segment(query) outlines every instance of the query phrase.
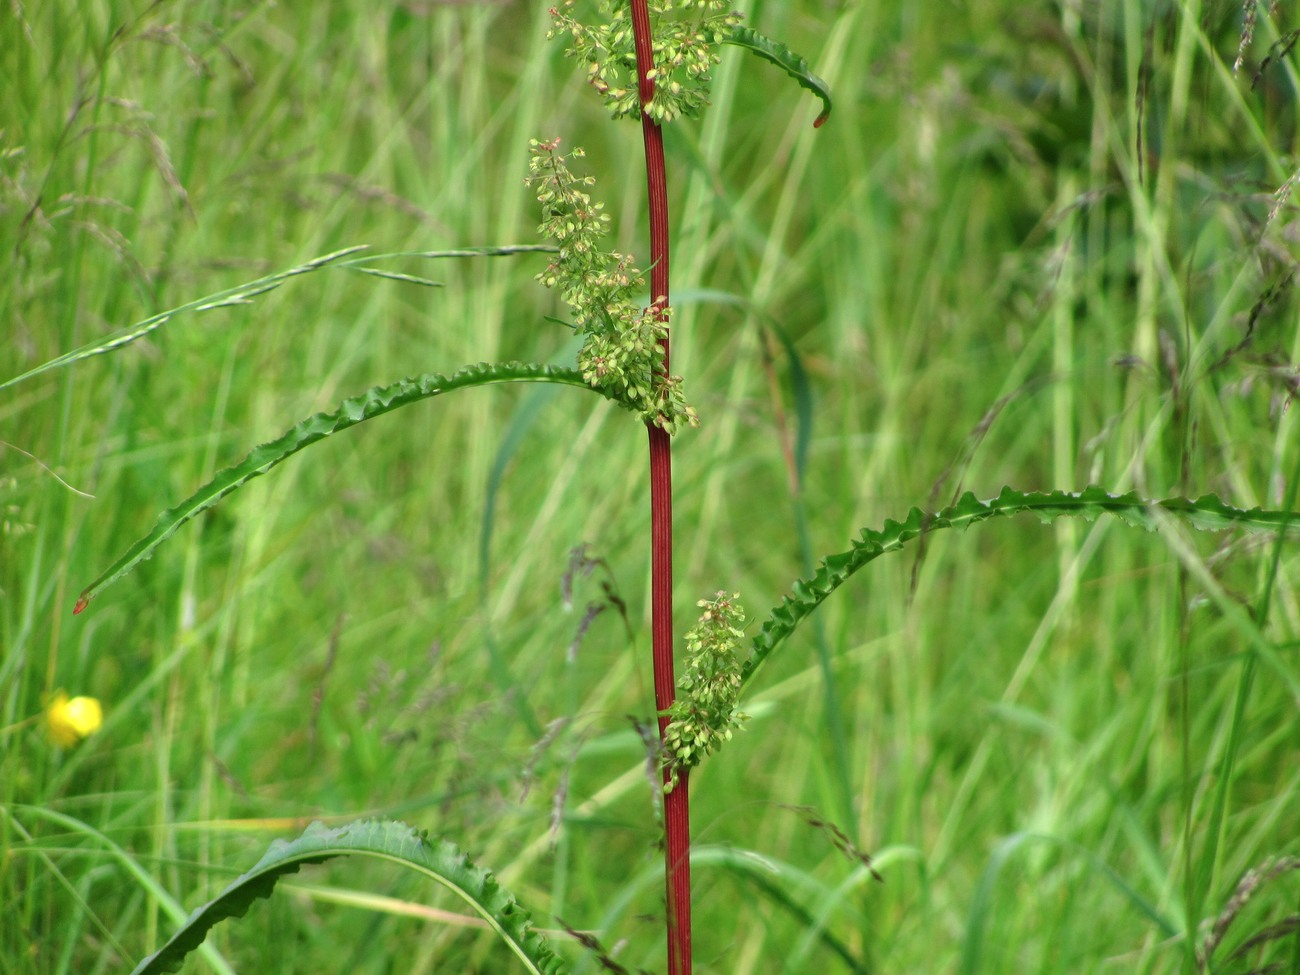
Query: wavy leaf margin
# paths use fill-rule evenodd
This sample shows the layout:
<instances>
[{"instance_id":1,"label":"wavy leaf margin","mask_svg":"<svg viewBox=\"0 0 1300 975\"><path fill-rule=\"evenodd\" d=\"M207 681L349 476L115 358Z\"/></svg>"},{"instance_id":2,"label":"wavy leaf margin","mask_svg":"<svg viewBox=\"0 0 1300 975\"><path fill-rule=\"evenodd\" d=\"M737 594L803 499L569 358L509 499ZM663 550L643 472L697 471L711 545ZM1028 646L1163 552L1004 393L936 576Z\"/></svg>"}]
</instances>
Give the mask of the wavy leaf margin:
<instances>
[{"instance_id":1,"label":"wavy leaf margin","mask_svg":"<svg viewBox=\"0 0 1300 975\"><path fill-rule=\"evenodd\" d=\"M252 479L262 475L307 446L357 424L408 405L452 390L497 383L533 381L575 386L593 392L601 392L588 385L576 369L533 363L481 363L461 369L451 375L427 374L372 388L362 394L343 401L333 412L320 412L295 424L280 437L256 447L238 463L223 470L178 505L163 512L153 527L81 593L72 613L80 614L94 597L153 554L156 548L182 525Z\"/></svg>"},{"instance_id":2,"label":"wavy leaf margin","mask_svg":"<svg viewBox=\"0 0 1300 975\"><path fill-rule=\"evenodd\" d=\"M814 93L822 102L822 110L813 123L814 128L820 128L828 119L832 110L832 100L829 85L812 71L808 61L784 45L748 27L736 27L730 35L724 39L724 43L733 44L781 67L804 88Z\"/></svg>"},{"instance_id":3,"label":"wavy leaf margin","mask_svg":"<svg viewBox=\"0 0 1300 975\"><path fill-rule=\"evenodd\" d=\"M1079 492L1020 492L1006 486L996 498L983 502L968 491L953 505L931 514L914 507L903 522L887 520L882 530L865 529L850 550L825 558L811 578L797 581L791 591L771 613L752 640L752 654L742 670L742 688L773 650L834 591L866 564L925 533L946 528L963 529L994 517L1033 512L1046 524L1061 516L1082 517L1090 521L1108 513L1131 526L1157 531L1162 518L1174 517L1204 531L1242 528L1253 531L1291 532L1300 534L1300 512L1255 508L1247 510L1229 506L1212 494L1193 500L1179 497L1154 501L1142 498L1134 492L1117 495L1093 485Z\"/></svg>"},{"instance_id":4,"label":"wavy leaf margin","mask_svg":"<svg viewBox=\"0 0 1300 975\"><path fill-rule=\"evenodd\" d=\"M430 838L407 824L392 820L360 821L332 829L317 821L294 841L275 840L253 868L236 879L214 899L194 911L171 939L162 948L139 963L131 975L160 975L179 971L187 955L202 944L208 932L221 920L244 915L256 899L269 897L280 878L297 872L303 865L318 864L339 856L359 855L392 861L413 869L441 883L465 900L493 929L534 975L559 975L566 967L550 948L545 938L532 927L530 915L489 871L476 865L450 841Z\"/></svg>"}]
</instances>

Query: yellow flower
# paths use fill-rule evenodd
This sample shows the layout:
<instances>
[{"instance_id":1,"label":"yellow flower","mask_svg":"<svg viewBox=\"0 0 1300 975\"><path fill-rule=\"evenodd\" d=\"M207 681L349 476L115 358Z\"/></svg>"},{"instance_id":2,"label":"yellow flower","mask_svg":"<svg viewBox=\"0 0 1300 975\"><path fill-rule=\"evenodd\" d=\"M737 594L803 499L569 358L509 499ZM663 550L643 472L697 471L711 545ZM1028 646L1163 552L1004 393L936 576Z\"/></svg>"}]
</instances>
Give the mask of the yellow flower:
<instances>
[{"instance_id":1,"label":"yellow flower","mask_svg":"<svg viewBox=\"0 0 1300 975\"><path fill-rule=\"evenodd\" d=\"M50 698L45 710L45 720L49 735L60 747L70 748L99 729L102 724L103 714L100 702L96 698L81 696L69 699L64 691L59 690Z\"/></svg>"}]
</instances>

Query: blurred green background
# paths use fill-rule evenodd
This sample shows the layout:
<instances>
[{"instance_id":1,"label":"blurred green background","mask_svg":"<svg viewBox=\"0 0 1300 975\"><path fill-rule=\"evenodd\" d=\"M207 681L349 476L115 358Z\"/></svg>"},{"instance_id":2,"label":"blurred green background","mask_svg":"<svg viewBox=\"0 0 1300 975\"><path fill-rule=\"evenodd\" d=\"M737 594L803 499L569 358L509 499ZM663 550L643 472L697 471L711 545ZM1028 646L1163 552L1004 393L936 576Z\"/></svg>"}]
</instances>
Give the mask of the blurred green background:
<instances>
[{"instance_id":1,"label":"blurred green background","mask_svg":"<svg viewBox=\"0 0 1300 975\"><path fill-rule=\"evenodd\" d=\"M663 970L660 834L634 718L650 719L646 436L629 414L572 389L509 387L469 391L401 410L316 445L201 517L74 620L75 596L168 508L254 445L372 385L485 360L573 361L563 305L533 280L542 256L385 263L445 284L435 290L332 268L296 278L251 303L179 317L129 347L0 391L0 973L124 971L175 930L168 899L188 912L310 820L394 815L457 842L513 890L543 928L591 929L628 969ZM704 425L675 439L677 631L715 589L739 590L755 625L816 559L914 506L941 507L962 490L1111 488L1279 507L1295 478L1297 361L1296 82L1290 9L1245 11L1239 2L753 3L746 22L804 54L835 91L835 115L814 132L817 103L772 65L725 48L708 116L667 131L675 301L673 362ZM1197 957L1247 869L1300 852L1296 548L1264 539L1021 519L931 538L862 572L776 654L751 687L748 729L693 776L697 972L1132 972L1300 970L1296 870L1260 882L1206 963ZM644 176L637 125L609 122L535 2L14 2L0 10L0 381L181 303L355 244L380 253L536 242L537 205L523 184L530 137L585 146L620 249L645 257ZM210 942L242 972L516 971L513 956L456 916L457 902L390 867L313 867ZM41 727L42 706L58 688L103 702L103 729L65 751ZM881 885L808 818L825 819L876 860ZM598 962L561 932L554 940L581 973ZM563 594L575 547L599 564Z\"/></svg>"}]
</instances>

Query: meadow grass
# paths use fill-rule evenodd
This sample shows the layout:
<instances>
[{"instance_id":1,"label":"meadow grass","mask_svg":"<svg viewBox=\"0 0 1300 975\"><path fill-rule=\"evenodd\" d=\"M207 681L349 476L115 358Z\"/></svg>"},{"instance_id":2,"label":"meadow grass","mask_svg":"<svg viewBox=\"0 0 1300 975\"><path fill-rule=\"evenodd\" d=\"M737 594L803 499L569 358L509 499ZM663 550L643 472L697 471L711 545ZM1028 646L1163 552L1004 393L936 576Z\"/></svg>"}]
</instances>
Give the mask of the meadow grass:
<instances>
[{"instance_id":1,"label":"meadow grass","mask_svg":"<svg viewBox=\"0 0 1300 975\"><path fill-rule=\"evenodd\" d=\"M446 285L435 289L323 269L242 305L176 319L132 347L0 392L0 640L0 972L120 971L165 940L181 916L310 820L390 814L452 839L500 875L544 928L593 930L628 969L662 969L662 869L643 744L626 715L651 715L644 432L610 404L566 390L483 389L413 407L316 446L198 520L74 621L75 595L169 506L254 444L370 385L489 359L573 357L554 296L533 282L540 258L392 263ZM835 115L813 133L814 103L770 66L727 50L708 116L668 131L676 280L674 362L705 422L676 440L679 632L702 595L736 589L757 617L817 558L915 505L939 508L960 490L1104 487L1280 507L1296 479L1294 217L1289 186L1297 110L1289 55L1249 80L1286 24L1261 16L1243 71L1234 76L1240 7L1113 2L1092 5L742 4L751 23L808 57L836 92ZM1197 950L1248 869L1300 852L1296 554L1267 540L1022 519L931 539L870 566L773 657L752 688L749 729L692 776L699 972L1195 972ZM635 126L609 123L547 31L545 4L134 5L51 1L0 13L0 226L11 272L0 277L0 381L161 310L355 243L390 252L535 241L536 205L523 182L529 137L584 145L623 249L645 256L644 181ZM318 867L214 937L192 971L506 971L511 959L489 935L441 914L455 903L389 868ZM1294 933L1229 957L1246 939L1295 913L1294 870L1262 884L1229 929L1212 970L1242 972L1300 958ZM104 729L64 752L28 721L57 687L105 702ZM560 593L572 549L604 559L629 617L605 611L567 654L604 574L577 579L570 613ZM810 807L874 857L880 885L794 807ZM562 933L555 939L580 973L598 964Z\"/></svg>"}]
</instances>

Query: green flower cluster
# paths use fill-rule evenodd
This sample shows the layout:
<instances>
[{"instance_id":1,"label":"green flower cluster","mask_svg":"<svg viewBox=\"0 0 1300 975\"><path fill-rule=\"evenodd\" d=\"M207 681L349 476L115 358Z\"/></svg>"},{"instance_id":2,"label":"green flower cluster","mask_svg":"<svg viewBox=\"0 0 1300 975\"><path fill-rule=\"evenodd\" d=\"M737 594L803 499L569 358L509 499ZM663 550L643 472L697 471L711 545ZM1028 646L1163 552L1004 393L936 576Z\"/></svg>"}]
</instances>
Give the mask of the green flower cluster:
<instances>
[{"instance_id":1,"label":"green flower cluster","mask_svg":"<svg viewBox=\"0 0 1300 975\"><path fill-rule=\"evenodd\" d=\"M677 783L679 772L699 764L703 757L717 750L749 716L736 710L741 682L741 660L736 648L743 635L744 612L737 592L729 596L720 590L713 600L701 600L696 604L704 610L697 623L685 636L688 656L686 673L679 683L679 697L667 711L670 721L664 735L665 750L664 761L670 776L664 792L670 792Z\"/></svg>"},{"instance_id":2,"label":"green flower cluster","mask_svg":"<svg viewBox=\"0 0 1300 975\"><path fill-rule=\"evenodd\" d=\"M572 307L576 328L587 337L577 359L585 381L607 392L645 420L672 434L684 423L698 427L698 416L683 400L681 377L665 375L663 341L668 332L668 309L645 308L633 299L645 286L641 271L632 266L630 256L599 249L598 242L607 234L609 218L582 188L594 184L594 177L577 177L568 169L567 160L585 155L579 147L566 156L557 153L559 139L548 142L532 141L528 183L535 188L544 215L538 232L558 243L559 253L537 279L548 287L558 287L565 302Z\"/></svg>"},{"instance_id":3,"label":"green flower cluster","mask_svg":"<svg viewBox=\"0 0 1300 975\"><path fill-rule=\"evenodd\" d=\"M730 10L729 0L652 0L650 7L654 67L649 75L655 82L654 96L645 112L660 125L680 116L697 117L708 104L712 68L719 62L718 47L741 22L741 15ZM636 59L629 0L600 0L600 7L608 22L594 27L579 22L569 13L576 0L564 0L562 6L549 9L555 23L548 36L567 34L571 39L568 55L588 62L588 81L603 96L614 117L640 117Z\"/></svg>"}]
</instances>

